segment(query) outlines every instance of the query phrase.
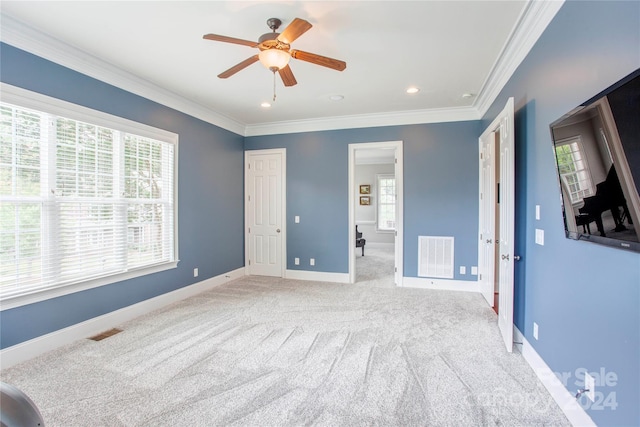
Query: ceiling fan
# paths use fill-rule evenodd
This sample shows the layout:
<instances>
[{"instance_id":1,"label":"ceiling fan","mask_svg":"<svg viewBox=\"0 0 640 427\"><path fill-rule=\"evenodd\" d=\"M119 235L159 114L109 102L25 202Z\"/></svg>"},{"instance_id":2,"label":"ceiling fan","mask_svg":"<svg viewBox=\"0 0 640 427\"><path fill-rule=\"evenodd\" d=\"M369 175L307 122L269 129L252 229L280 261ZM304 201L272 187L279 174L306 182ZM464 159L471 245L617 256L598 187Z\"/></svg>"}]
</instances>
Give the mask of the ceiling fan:
<instances>
[{"instance_id":1,"label":"ceiling fan","mask_svg":"<svg viewBox=\"0 0 640 427\"><path fill-rule=\"evenodd\" d=\"M288 64L290 59L293 58L340 71L346 69L346 62L303 51L292 49L290 44L313 26L307 21L296 17L280 34L276 32L283 22L277 18L269 18L266 23L273 32L263 34L256 42L214 34L205 34L203 39L243 45L260 49L259 53L248 58L218 75L219 78L227 78L242 70L255 62L260 61L263 65L274 73L278 72L285 86L295 86L297 82Z\"/></svg>"}]
</instances>

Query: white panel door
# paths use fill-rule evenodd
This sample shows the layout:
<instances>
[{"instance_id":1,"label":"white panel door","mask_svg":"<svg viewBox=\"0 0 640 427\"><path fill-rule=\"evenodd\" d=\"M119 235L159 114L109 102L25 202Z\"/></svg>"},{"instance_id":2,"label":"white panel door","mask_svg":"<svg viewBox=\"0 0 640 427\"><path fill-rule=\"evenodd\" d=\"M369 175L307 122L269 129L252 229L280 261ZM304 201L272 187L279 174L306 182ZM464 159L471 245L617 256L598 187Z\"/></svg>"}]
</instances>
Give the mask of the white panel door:
<instances>
[{"instance_id":1,"label":"white panel door","mask_svg":"<svg viewBox=\"0 0 640 427\"><path fill-rule=\"evenodd\" d=\"M495 182L495 142L496 136L495 132L489 132L482 135L480 139L480 166L481 170L480 177L480 237L479 248L479 281L481 293L492 308L494 305L495 255L496 250L495 233L495 211L496 195L495 191L496 187Z\"/></svg>"},{"instance_id":2,"label":"white panel door","mask_svg":"<svg viewBox=\"0 0 640 427\"><path fill-rule=\"evenodd\" d=\"M500 158L499 163L500 167L499 212L500 217L499 226L499 304L498 324L508 352L512 352L513 344L513 309L514 287L514 212L515 196L514 185L515 181L514 164L515 160L514 153L514 117L513 98L510 98L501 116L500 123Z\"/></svg>"},{"instance_id":3,"label":"white panel door","mask_svg":"<svg viewBox=\"0 0 640 427\"><path fill-rule=\"evenodd\" d=\"M247 152L247 174L246 178L247 202L246 210L247 222L248 260L247 264L248 274L283 277L283 210L282 203L283 191L282 154L278 152L266 154Z\"/></svg>"}]
</instances>

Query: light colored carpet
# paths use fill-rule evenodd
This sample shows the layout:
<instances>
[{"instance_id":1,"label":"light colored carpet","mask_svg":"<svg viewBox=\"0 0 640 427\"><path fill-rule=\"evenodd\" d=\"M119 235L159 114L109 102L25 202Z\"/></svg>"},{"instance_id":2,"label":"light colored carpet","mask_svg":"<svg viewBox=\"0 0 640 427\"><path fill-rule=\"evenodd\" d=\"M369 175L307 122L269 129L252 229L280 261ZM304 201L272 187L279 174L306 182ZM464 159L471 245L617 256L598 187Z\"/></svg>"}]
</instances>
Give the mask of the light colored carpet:
<instances>
[{"instance_id":1,"label":"light colored carpet","mask_svg":"<svg viewBox=\"0 0 640 427\"><path fill-rule=\"evenodd\" d=\"M393 277L394 273L394 244L372 243L367 243L365 246L364 257L360 248L356 248L356 283L379 287L394 287Z\"/></svg>"},{"instance_id":2,"label":"light colored carpet","mask_svg":"<svg viewBox=\"0 0 640 427\"><path fill-rule=\"evenodd\" d=\"M119 326L123 332L101 341L82 340L1 372L2 381L15 385L29 395L42 412L46 426L305 426L451 426L500 425L515 426L570 425L519 353L506 354L499 334L495 315L479 294L370 286L363 280L354 285L298 281L254 276L245 277Z\"/></svg>"}]
</instances>

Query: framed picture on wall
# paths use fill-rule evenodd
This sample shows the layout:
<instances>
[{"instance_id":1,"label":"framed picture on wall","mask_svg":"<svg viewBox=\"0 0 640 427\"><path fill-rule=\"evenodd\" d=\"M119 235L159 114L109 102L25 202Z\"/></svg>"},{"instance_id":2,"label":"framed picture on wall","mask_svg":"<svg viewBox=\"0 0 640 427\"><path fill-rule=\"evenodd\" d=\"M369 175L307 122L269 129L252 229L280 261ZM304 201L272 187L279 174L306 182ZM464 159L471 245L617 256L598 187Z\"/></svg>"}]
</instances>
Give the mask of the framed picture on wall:
<instances>
[{"instance_id":1,"label":"framed picture on wall","mask_svg":"<svg viewBox=\"0 0 640 427\"><path fill-rule=\"evenodd\" d=\"M360 194L370 194L370 185L360 185L359 188Z\"/></svg>"},{"instance_id":2,"label":"framed picture on wall","mask_svg":"<svg viewBox=\"0 0 640 427\"><path fill-rule=\"evenodd\" d=\"M370 205L371 199L370 201L370 196L360 196L360 205Z\"/></svg>"}]
</instances>

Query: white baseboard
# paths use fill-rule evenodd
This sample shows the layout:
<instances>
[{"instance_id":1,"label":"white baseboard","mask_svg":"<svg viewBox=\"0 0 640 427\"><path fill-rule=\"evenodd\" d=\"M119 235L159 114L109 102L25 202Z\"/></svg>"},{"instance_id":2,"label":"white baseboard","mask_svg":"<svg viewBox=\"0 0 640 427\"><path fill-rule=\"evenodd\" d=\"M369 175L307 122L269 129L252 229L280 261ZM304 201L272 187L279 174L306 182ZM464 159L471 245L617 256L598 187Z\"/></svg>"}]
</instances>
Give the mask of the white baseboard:
<instances>
[{"instance_id":1,"label":"white baseboard","mask_svg":"<svg viewBox=\"0 0 640 427\"><path fill-rule=\"evenodd\" d=\"M406 287L427 289L457 291L474 292L480 292L479 281L467 281L443 279L408 277L404 277L402 287Z\"/></svg>"},{"instance_id":2,"label":"white baseboard","mask_svg":"<svg viewBox=\"0 0 640 427\"><path fill-rule=\"evenodd\" d=\"M518 329L514 325L514 340L522 342L522 353L524 358L534 371L537 376L573 426L596 426L592 419L577 401L575 397L570 393L555 374L535 350Z\"/></svg>"},{"instance_id":3,"label":"white baseboard","mask_svg":"<svg viewBox=\"0 0 640 427\"><path fill-rule=\"evenodd\" d=\"M241 277L245 276L245 267L240 268L158 296L88 320L68 327L30 340L4 349L0 351L0 369L5 369L14 365L38 356L44 353L73 342L105 331L125 322L170 304L198 294Z\"/></svg>"},{"instance_id":4,"label":"white baseboard","mask_svg":"<svg viewBox=\"0 0 640 427\"><path fill-rule=\"evenodd\" d=\"M318 272L314 271L298 270L291 270L287 269L285 273L285 278L290 279L302 280L315 281L327 282L344 283L349 283L349 273Z\"/></svg>"}]
</instances>

